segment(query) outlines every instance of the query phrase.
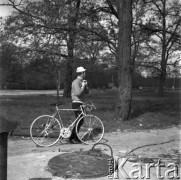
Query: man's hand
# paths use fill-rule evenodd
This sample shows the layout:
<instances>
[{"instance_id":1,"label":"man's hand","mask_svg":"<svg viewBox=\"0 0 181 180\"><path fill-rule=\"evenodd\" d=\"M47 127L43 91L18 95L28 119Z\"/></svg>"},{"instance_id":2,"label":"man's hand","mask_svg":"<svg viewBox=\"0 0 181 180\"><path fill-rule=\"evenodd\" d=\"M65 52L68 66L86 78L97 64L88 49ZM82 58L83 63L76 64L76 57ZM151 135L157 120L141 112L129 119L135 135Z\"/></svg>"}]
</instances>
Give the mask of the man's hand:
<instances>
[{"instance_id":1,"label":"man's hand","mask_svg":"<svg viewBox=\"0 0 181 180\"><path fill-rule=\"evenodd\" d=\"M83 80L82 85L84 88L87 84L87 81L85 80Z\"/></svg>"}]
</instances>

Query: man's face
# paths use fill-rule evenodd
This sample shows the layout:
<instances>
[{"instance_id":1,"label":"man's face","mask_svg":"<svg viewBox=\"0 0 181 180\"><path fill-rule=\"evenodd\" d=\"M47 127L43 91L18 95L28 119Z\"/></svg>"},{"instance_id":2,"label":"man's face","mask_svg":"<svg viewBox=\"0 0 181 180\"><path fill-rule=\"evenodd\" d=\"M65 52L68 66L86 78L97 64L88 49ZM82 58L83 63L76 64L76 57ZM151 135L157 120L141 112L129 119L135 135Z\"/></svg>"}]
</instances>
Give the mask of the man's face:
<instances>
[{"instance_id":1,"label":"man's face","mask_svg":"<svg viewBox=\"0 0 181 180\"><path fill-rule=\"evenodd\" d=\"M86 72L83 72L82 75L83 78L85 78L86 74Z\"/></svg>"}]
</instances>

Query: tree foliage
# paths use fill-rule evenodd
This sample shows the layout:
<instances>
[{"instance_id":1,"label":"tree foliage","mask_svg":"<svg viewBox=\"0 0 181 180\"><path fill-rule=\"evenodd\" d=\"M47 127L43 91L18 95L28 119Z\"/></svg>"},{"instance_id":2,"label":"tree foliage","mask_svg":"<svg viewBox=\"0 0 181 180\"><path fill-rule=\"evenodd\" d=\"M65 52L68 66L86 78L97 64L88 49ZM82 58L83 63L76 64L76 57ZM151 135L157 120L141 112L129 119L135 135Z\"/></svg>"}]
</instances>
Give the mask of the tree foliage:
<instances>
[{"instance_id":1,"label":"tree foliage","mask_svg":"<svg viewBox=\"0 0 181 180\"><path fill-rule=\"evenodd\" d=\"M19 57L18 58L18 53L17 49L18 49L14 44L10 43L2 43L0 49L0 73L1 81L0 79L1 88L6 88L7 84L7 79L10 82L14 82L18 81L18 80L21 76L21 61Z\"/></svg>"},{"instance_id":2,"label":"tree foliage","mask_svg":"<svg viewBox=\"0 0 181 180\"><path fill-rule=\"evenodd\" d=\"M20 68L13 69L13 63L8 67L3 65L3 71L8 68L10 74L11 70L17 74L16 70L21 68L21 75L20 79L27 84L31 82L44 82L43 87L46 88L49 81L57 85L57 97L59 97L59 91L60 83L64 88L64 97L70 97L71 85L76 67L82 65L86 67L89 80L92 87L105 86L106 82L112 75L113 69L117 71L117 79L118 91L115 113L115 119L128 120L131 107L131 97L133 70L146 71L149 75L160 77L160 93L162 93L165 82L166 73L178 72L180 57L181 38L180 34L181 28L181 6L177 0L124 0L120 1L116 0L43 0L36 1L26 0L19 1L15 0L7 0L7 5L12 6L15 10L12 15L7 18L3 24L3 32L1 36L3 44L1 54L2 60L4 57L4 62L8 63L8 58L20 65ZM14 45L16 54L3 45L9 44ZM8 73L4 76L4 80L8 77Z\"/></svg>"},{"instance_id":3,"label":"tree foliage","mask_svg":"<svg viewBox=\"0 0 181 180\"><path fill-rule=\"evenodd\" d=\"M159 76L159 94L162 95L164 90L166 76L167 72L171 69L175 69L176 65L178 67L180 59L179 56L180 56L181 38L180 34L181 30L181 4L176 0L171 1L167 0L146 0L142 2L144 2L147 15L145 21L141 26L143 31L147 32L148 39L142 42L139 49L140 54L139 54L137 63L140 68L149 68L151 74Z\"/></svg>"}]
</instances>

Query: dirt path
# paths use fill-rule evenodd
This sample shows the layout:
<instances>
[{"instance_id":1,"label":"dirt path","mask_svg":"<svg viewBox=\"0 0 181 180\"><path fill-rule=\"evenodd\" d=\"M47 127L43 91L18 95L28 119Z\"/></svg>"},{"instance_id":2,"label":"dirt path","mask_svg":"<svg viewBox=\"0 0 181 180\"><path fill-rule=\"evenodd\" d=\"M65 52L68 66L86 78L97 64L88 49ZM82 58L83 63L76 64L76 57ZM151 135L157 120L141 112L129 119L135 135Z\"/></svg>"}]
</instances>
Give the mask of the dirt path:
<instances>
[{"instance_id":1,"label":"dirt path","mask_svg":"<svg viewBox=\"0 0 181 180\"><path fill-rule=\"evenodd\" d=\"M79 144L63 144L57 143L55 146L47 148L42 148L36 147L34 143L30 139L21 137L21 138L10 137L8 144L8 180L29 180L35 178L45 178L56 179L61 180L62 178L53 176L48 172L46 171L46 167L49 160L53 157L61 153L68 152L80 151L84 150L88 150L92 148L92 146ZM168 159L167 157L170 157L169 162L173 161L172 157L178 158L181 153L180 140L180 127L172 127L168 129L158 130L153 130L137 132L124 132L106 133L102 142L106 142L107 144L111 145L115 157L119 157L132 149L149 144L149 146L143 147L138 149L131 153L139 157L156 158L165 157L165 163ZM132 166L129 161L126 168L131 170ZM110 151L104 147L104 150L107 154ZM156 176L153 172L153 177L150 179L155 179ZM103 177L99 180L107 179L107 177Z\"/></svg>"}]
</instances>

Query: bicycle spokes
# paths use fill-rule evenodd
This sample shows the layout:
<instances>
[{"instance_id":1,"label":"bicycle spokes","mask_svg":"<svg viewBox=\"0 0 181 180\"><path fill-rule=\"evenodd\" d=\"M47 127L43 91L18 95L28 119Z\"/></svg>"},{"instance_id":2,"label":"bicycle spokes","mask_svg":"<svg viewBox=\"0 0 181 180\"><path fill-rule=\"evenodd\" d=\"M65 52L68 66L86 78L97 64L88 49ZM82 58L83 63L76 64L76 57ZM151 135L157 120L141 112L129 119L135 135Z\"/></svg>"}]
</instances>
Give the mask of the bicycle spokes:
<instances>
[{"instance_id":1,"label":"bicycle spokes","mask_svg":"<svg viewBox=\"0 0 181 180\"><path fill-rule=\"evenodd\" d=\"M98 142L102 139L104 132L104 127L101 121L98 117L91 115L87 115L83 117L78 121L76 130L77 134L77 135L82 142L86 144L94 144Z\"/></svg>"},{"instance_id":2,"label":"bicycle spokes","mask_svg":"<svg viewBox=\"0 0 181 180\"><path fill-rule=\"evenodd\" d=\"M54 144L59 140L60 136L61 125L57 119L53 117L48 115L43 115L45 116L41 116L34 120L34 121L31 126L30 130L30 134L33 140L37 145L42 146L50 146Z\"/></svg>"}]
</instances>

